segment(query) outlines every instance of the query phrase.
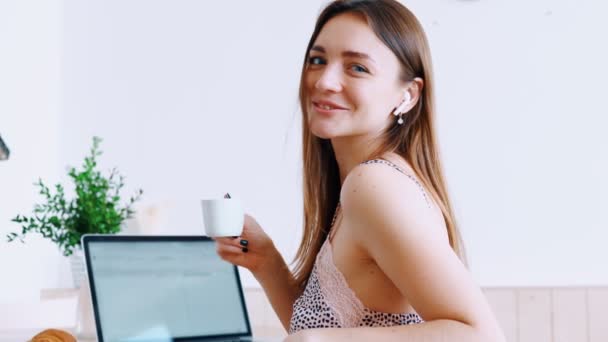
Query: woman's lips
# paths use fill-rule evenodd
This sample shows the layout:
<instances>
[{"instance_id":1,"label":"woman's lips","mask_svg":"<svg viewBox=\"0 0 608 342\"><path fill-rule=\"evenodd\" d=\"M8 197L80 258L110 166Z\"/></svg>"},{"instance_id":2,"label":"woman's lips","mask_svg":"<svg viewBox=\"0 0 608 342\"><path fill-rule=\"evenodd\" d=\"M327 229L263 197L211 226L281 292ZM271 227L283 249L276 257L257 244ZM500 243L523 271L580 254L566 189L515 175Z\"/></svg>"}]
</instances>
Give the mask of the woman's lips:
<instances>
[{"instance_id":1,"label":"woman's lips","mask_svg":"<svg viewBox=\"0 0 608 342\"><path fill-rule=\"evenodd\" d=\"M348 109L329 101L319 100L321 101L312 101L313 107L314 108L316 112L323 114L329 115L337 113Z\"/></svg>"}]
</instances>

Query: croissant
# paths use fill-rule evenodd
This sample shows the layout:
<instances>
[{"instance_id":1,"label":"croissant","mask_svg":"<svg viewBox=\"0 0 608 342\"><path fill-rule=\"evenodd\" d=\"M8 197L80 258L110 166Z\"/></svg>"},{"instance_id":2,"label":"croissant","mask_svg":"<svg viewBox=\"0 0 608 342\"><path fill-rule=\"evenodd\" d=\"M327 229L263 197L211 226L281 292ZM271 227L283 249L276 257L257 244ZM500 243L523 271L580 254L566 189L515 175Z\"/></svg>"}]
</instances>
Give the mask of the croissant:
<instances>
[{"instance_id":1,"label":"croissant","mask_svg":"<svg viewBox=\"0 0 608 342\"><path fill-rule=\"evenodd\" d=\"M33 337L29 342L78 342L70 333L60 330L56 329L46 329Z\"/></svg>"}]
</instances>

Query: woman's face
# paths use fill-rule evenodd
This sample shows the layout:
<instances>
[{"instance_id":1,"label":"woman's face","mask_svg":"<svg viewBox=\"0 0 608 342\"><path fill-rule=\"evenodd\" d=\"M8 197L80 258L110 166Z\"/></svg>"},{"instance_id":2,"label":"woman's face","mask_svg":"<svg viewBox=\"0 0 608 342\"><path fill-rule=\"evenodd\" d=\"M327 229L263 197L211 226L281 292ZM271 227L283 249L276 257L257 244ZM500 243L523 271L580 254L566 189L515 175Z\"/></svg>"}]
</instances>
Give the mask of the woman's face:
<instances>
[{"instance_id":1,"label":"woman's face","mask_svg":"<svg viewBox=\"0 0 608 342\"><path fill-rule=\"evenodd\" d=\"M403 100L405 88L399 80L400 66L398 59L376 36L363 18L354 14L343 14L329 20L320 32L309 53L307 66L304 75L306 95L305 100L308 124L313 134L321 138L328 139L357 136L377 136L389 125L394 124L396 118L390 114Z\"/></svg>"}]
</instances>

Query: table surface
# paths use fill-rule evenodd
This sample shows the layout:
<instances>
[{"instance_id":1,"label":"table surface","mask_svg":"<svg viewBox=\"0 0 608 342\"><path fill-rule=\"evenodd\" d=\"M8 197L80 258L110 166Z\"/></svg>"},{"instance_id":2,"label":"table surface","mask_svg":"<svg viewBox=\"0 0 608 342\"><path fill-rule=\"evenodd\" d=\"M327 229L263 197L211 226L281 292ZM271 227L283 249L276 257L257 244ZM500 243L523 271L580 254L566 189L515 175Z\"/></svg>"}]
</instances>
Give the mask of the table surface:
<instances>
[{"instance_id":1,"label":"table surface","mask_svg":"<svg viewBox=\"0 0 608 342\"><path fill-rule=\"evenodd\" d=\"M24 329L20 330L8 330L0 331L0 342L27 342L40 331L39 329L35 330ZM278 342L283 340L283 338L275 337L256 337L256 341ZM78 338L78 342L96 342L96 339L84 339Z\"/></svg>"},{"instance_id":2,"label":"table surface","mask_svg":"<svg viewBox=\"0 0 608 342\"><path fill-rule=\"evenodd\" d=\"M34 336L40 332L40 329L20 329L18 330L6 330L0 331L0 342L25 342L30 340ZM96 339L78 339L78 342L96 342Z\"/></svg>"}]
</instances>

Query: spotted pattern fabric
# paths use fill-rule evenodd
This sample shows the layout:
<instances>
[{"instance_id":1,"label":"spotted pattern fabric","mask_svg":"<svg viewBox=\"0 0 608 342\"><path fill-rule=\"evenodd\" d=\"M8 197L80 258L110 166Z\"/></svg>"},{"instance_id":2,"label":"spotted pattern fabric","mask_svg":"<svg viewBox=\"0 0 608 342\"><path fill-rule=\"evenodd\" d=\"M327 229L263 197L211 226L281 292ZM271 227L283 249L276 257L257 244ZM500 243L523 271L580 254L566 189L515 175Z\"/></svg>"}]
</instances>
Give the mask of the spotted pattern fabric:
<instances>
[{"instance_id":1,"label":"spotted pattern fabric","mask_svg":"<svg viewBox=\"0 0 608 342\"><path fill-rule=\"evenodd\" d=\"M331 244L326 240L319 253L303 294L294 302L292 318L290 322L289 335L304 329L318 328L381 327L422 323L423 321L417 313L387 313L370 310L363 305L346 282L345 278L335 266L331 257Z\"/></svg>"}]
</instances>

